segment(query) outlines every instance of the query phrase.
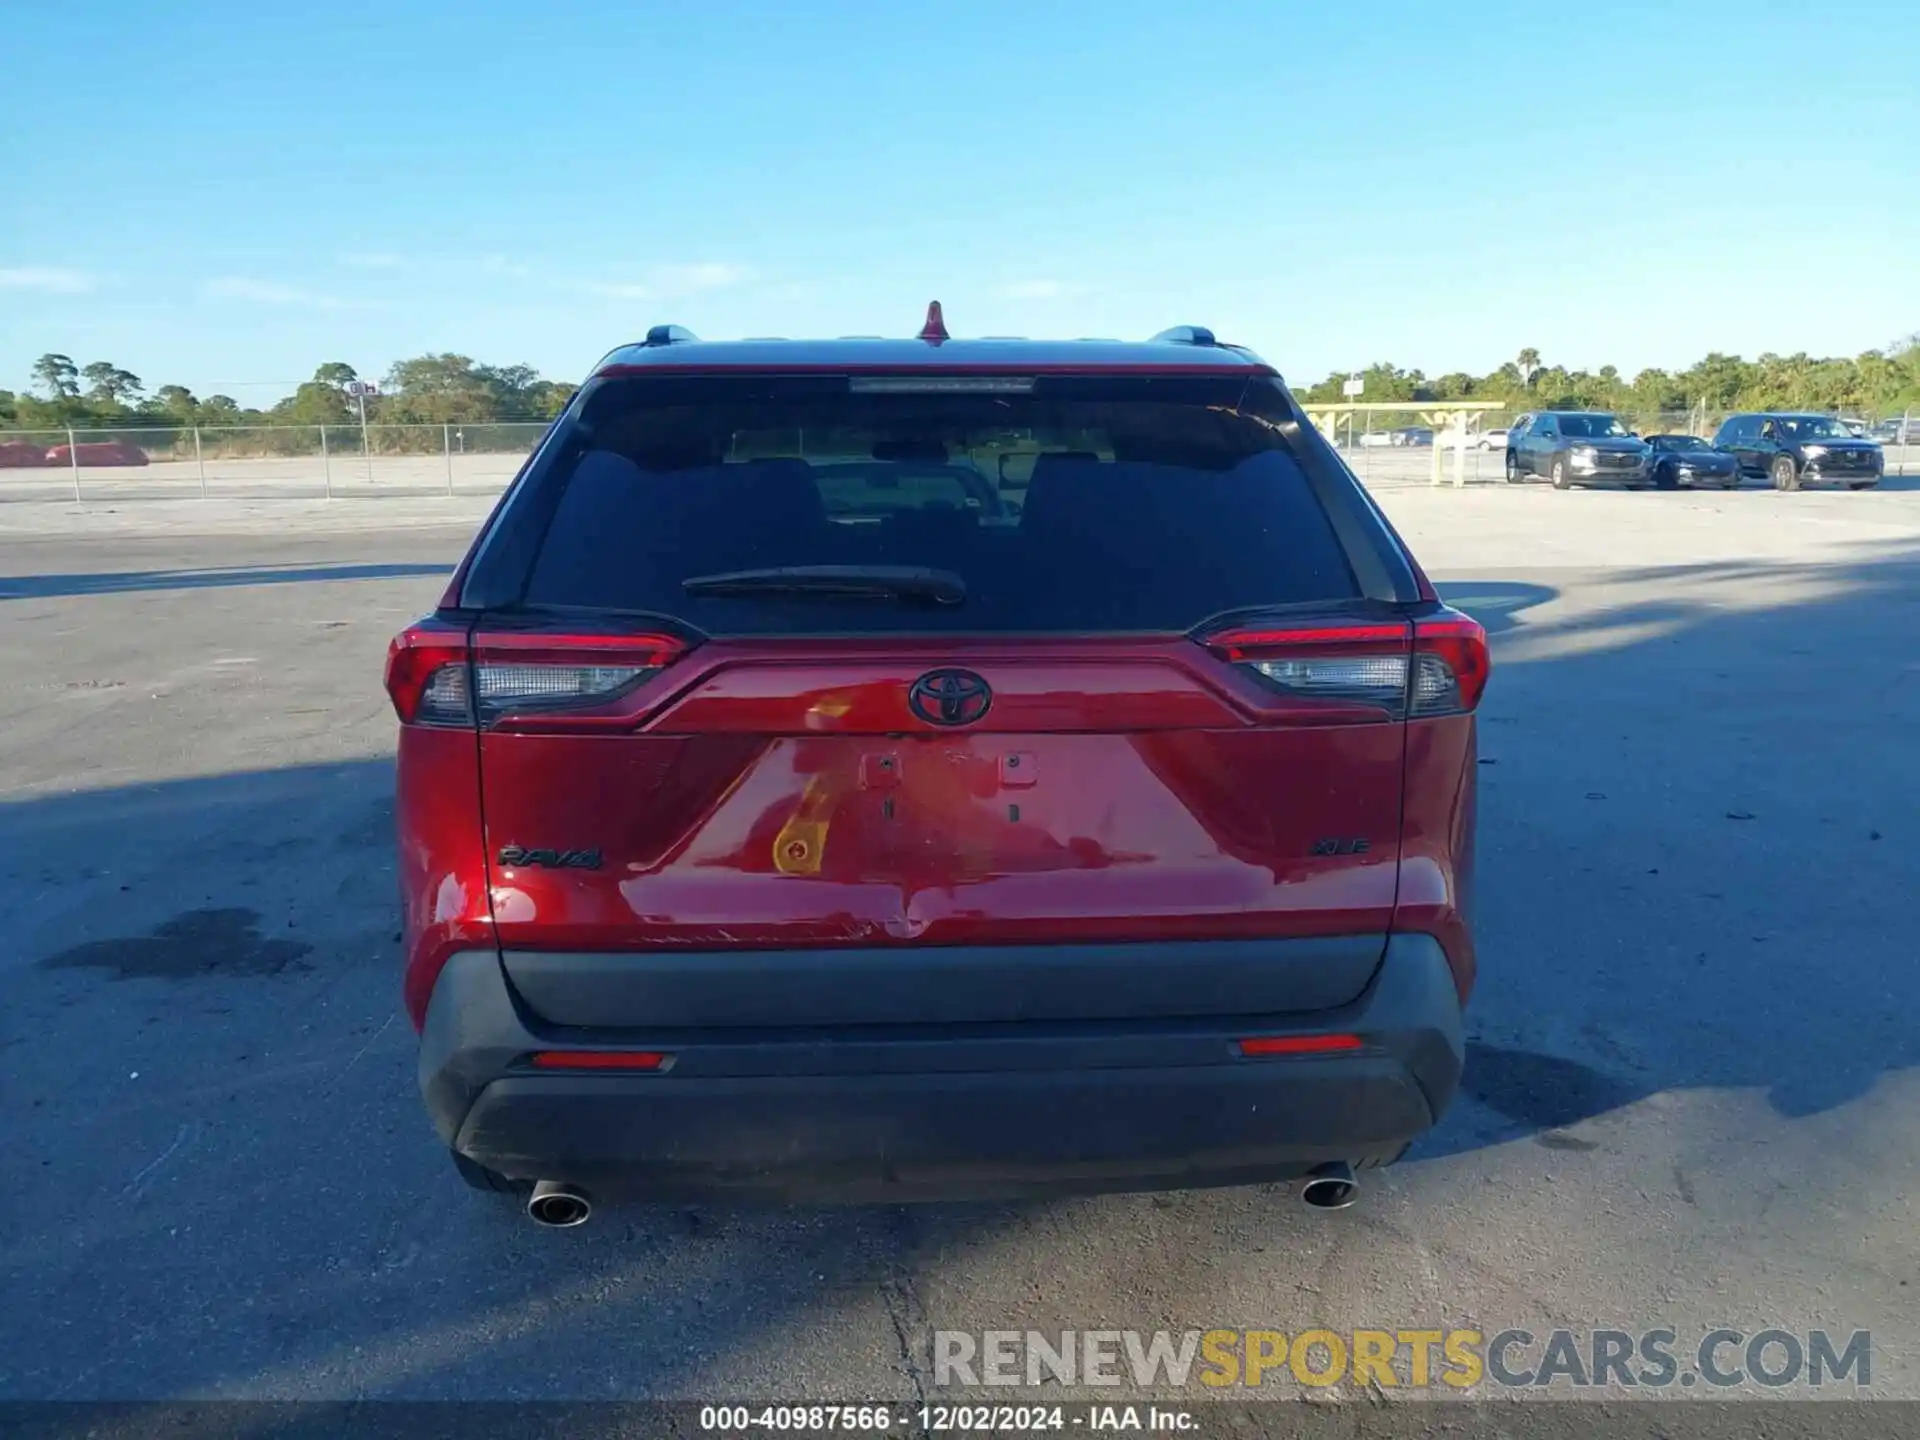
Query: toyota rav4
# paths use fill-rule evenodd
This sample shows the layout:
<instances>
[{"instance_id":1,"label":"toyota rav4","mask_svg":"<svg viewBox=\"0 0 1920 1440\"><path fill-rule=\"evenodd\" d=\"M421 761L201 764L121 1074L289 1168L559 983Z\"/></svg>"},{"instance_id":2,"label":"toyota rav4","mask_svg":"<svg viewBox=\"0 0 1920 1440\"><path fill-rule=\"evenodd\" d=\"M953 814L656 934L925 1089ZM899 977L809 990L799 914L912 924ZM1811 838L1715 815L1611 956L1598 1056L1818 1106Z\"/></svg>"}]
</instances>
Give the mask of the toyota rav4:
<instances>
[{"instance_id":1,"label":"toyota rav4","mask_svg":"<svg viewBox=\"0 0 1920 1440\"><path fill-rule=\"evenodd\" d=\"M436 610L393 640L385 681L399 719L398 822L407 1008L418 1030L425 1106L463 1175L476 1187L525 1192L536 1220L578 1224L602 1195L860 1200L1154 1189L1299 1179L1310 1203L1347 1204L1364 1168L1395 1161L1448 1107L1463 1063L1462 1005L1474 980L1475 708L1490 672L1484 631L1444 604L1390 525L1265 362L1194 327L1139 343L950 340L936 307L916 340L702 342L671 326L608 356L553 425L480 532Z\"/></svg>"}]
</instances>

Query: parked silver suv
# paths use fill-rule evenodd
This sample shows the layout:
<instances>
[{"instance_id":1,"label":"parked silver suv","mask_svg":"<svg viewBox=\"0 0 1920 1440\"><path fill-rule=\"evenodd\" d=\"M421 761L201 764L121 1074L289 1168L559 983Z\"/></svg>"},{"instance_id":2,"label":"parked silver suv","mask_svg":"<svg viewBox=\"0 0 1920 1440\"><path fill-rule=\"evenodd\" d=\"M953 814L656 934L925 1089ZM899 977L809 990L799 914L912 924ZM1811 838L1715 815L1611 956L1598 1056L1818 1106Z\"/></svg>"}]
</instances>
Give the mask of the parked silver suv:
<instances>
[{"instance_id":1,"label":"parked silver suv","mask_svg":"<svg viewBox=\"0 0 1920 1440\"><path fill-rule=\"evenodd\" d=\"M1533 476L1544 476L1558 489L1599 482L1621 483L1631 488L1643 488L1650 483L1651 448L1611 413L1549 410L1524 416L1509 429L1505 465L1507 481L1514 484Z\"/></svg>"}]
</instances>

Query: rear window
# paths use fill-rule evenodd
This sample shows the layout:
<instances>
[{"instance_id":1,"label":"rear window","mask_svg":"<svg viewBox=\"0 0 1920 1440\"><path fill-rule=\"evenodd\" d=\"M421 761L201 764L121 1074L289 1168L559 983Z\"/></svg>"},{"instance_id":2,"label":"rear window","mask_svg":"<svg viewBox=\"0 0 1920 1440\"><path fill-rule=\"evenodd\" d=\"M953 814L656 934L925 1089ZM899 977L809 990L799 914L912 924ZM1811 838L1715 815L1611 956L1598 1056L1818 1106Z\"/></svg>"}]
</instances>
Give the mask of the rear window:
<instances>
[{"instance_id":1,"label":"rear window","mask_svg":"<svg viewBox=\"0 0 1920 1440\"><path fill-rule=\"evenodd\" d=\"M528 607L669 615L711 635L927 632L1181 631L1227 610L1345 600L1360 593L1331 526L1271 416L1250 411L1245 379L1038 377L1023 392L947 393L859 389L844 377L648 377L610 381L591 396L540 485L562 487L522 597ZM965 583L959 605L814 594L690 594L682 585L695 577L790 566L914 566L951 572Z\"/></svg>"}]
</instances>

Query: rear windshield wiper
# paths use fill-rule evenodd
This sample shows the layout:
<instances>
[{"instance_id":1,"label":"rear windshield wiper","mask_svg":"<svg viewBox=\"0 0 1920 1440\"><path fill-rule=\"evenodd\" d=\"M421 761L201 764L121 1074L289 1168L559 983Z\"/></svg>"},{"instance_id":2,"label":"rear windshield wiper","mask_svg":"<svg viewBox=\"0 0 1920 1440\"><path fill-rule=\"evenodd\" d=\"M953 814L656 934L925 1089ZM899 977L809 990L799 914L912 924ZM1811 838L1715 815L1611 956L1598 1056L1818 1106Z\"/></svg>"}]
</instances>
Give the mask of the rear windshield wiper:
<instances>
[{"instance_id":1,"label":"rear windshield wiper","mask_svg":"<svg viewBox=\"0 0 1920 1440\"><path fill-rule=\"evenodd\" d=\"M966 583L957 573L928 567L875 565L863 566L810 566L771 567L690 577L682 581L682 589L693 595L813 595L850 598L921 600L940 605L960 605L966 598Z\"/></svg>"}]
</instances>

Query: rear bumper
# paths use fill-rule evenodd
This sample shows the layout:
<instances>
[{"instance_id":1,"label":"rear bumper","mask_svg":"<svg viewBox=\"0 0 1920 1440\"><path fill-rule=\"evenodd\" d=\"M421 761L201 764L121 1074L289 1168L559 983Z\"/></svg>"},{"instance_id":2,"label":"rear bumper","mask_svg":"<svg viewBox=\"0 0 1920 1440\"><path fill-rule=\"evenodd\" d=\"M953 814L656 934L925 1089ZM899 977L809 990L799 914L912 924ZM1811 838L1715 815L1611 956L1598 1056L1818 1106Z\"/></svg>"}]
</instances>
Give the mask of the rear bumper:
<instances>
[{"instance_id":1,"label":"rear bumper","mask_svg":"<svg viewBox=\"0 0 1920 1440\"><path fill-rule=\"evenodd\" d=\"M1358 997L1334 1009L1261 1017L733 1030L593 1030L550 1026L531 1016L490 951L457 954L439 978L422 1037L420 1079L430 1116L448 1145L509 1177L557 1179L661 1199L690 1200L730 1195L832 1200L947 1199L1192 1187L1289 1179L1333 1159L1364 1165L1390 1162L1442 1115L1456 1088L1464 1050L1454 975L1437 940L1422 934L1390 939L1379 967ZM525 1057L544 1048L663 1049L676 1057L664 1074L535 1072ZM1246 1059L1232 1043L1245 1035L1356 1033L1367 1048L1350 1053Z\"/></svg>"}]
</instances>

